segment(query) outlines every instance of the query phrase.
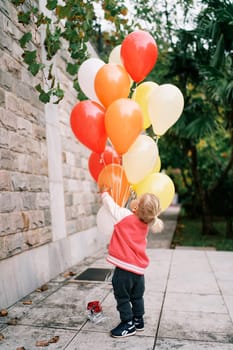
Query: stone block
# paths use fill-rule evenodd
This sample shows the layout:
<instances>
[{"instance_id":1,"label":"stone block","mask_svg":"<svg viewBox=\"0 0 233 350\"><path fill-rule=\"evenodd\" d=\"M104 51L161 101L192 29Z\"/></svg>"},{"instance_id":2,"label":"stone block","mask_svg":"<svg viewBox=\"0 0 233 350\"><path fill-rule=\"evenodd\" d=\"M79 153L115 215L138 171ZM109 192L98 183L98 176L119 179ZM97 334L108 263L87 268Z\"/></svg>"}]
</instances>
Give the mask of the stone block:
<instances>
[{"instance_id":1,"label":"stone block","mask_svg":"<svg viewBox=\"0 0 233 350\"><path fill-rule=\"evenodd\" d=\"M12 73L13 76L18 79L21 79L21 75L22 65L18 61L14 59L14 57L5 51L4 51L1 58L1 62L0 66L3 71L8 71L6 72Z\"/></svg>"},{"instance_id":2,"label":"stone block","mask_svg":"<svg viewBox=\"0 0 233 350\"><path fill-rule=\"evenodd\" d=\"M12 191L13 187L12 188L11 176L10 172L5 170L0 170L0 191Z\"/></svg>"},{"instance_id":3,"label":"stone block","mask_svg":"<svg viewBox=\"0 0 233 350\"><path fill-rule=\"evenodd\" d=\"M24 233L24 243L22 248L23 250L27 250L28 248L35 247L42 245L51 241L51 231L50 227L41 227L43 228L33 229L35 230L30 230Z\"/></svg>"},{"instance_id":4,"label":"stone block","mask_svg":"<svg viewBox=\"0 0 233 350\"><path fill-rule=\"evenodd\" d=\"M12 91L14 84L15 79L14 78L9 72L0 70L0 85L3 89L8 91Z\"/></svg>"},{"instance_id":5,"label":"stone block","mask_svg":"<svg viewBox=\"0 0 233 350\"><path fill-rule=\"evenodd\" d=\"M5 129L1 128L0 129L0 147L3 148L8 148L10 147L10 143L9 134Z\"/></svg>"},{"instance_id":6,"label":"stone block","mask_svg":"<svg viewBox=\"0 0 233 350\"><path fill-rule=\"evenodd\" d=\"M1 192L0 195L0 204L1 212L4 213L11 212L18 209L20 205L20 198L18 193L10 192Z\"/></svg>"},{"instance_id":7,"label":"stone block","mask_svg":"<svg viewBox=\"0 0 233 350\"><path fill-rule=\"evenodd\" d=\"M18 232L13 235L1 236L0 237L0 259L4 259L21 252L23 251L23 245L24 241L23 234L20 232Z\"/></svg>"},{"instance_id":8,"label":"stone block","mask_svg":"<svg viewBox=\"0 0 233 350\"><path fill-rule=\"evenodd\" d=\"M15 170L22 173L32 173L34 168L33 163L33 158L30 154L18 153L16 154L15 155L15 163L14 170Z\"/></svg>"},{"instance_id":9,"label":"stone block","mask_svg":"<svg viewBox=\"0 0 233 350\"><path fill-rule=\"evenodd\" d=\"M1 117L0 115L2 126L7 130L16 131L16 118L15 114L10 111L9 111L5 109L3 110L2 108L1 113Z\"/></svg>"},{"instance_id":10,"label":"stone block","mask_svg":"<svg viewBox=\"0 0 233 350\"><path fill-rule=\"evenodd\" d=\"M21 204L21 208L19 208L23 211L32 210L34 210L38 208L37 197L37 193L29 192L23 192L20 194Z\"/></svg>"},{"instance_id":11,"label":"stone block","mask_svg":"<svg viewBox=\"0 0 233 350\"><path fill-rule=\"evenodd\" d=\"M0 89L0 107L5 107L5 91L2 89ZM1 121L2 123L2 119L1 117Z\"/></svg>"},{"instance_id":12,"label":"stone block","mask_svg":"<svg viewBox=\"0 0 233 350\"><path fill-rule=\"evenodd\" d=\"M15 165L14 158L12 152L8 149L1 149L0 147L0 154L1 168L7 170L13 170L15 169Z\"/></svg>"},{"instance_id":13,"label":"stone block","mask_svg":"<svg viewBox=\"0 0 233 350\"><path fill-rule=\"evenodd\" d=\"M36 196L37 209L46 209L50 207L50 200L49 193L47 192L38 192L37 191Z\"/></svg>"}]
</instances>

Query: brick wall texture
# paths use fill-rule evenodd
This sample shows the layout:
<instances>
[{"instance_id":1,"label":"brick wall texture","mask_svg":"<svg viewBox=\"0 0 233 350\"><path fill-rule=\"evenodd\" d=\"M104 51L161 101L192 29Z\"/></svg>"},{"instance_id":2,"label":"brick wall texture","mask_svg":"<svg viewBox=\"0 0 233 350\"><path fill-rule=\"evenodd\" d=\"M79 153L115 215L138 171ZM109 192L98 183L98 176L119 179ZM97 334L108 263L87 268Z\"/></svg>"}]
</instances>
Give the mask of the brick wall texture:
<instances>
[{"instance_id":1,"label":"brick wall texture","mask_svg":"<svg viewBox=\"0 0 233 350\"><path fill-rule=\"evenodd\" d=\"M48 144L46 138L46 132L45 105L39 101L37 93L33 87L41 81L41 77L33 77L22 61L22 50L18 41L24 30L17 20L17 14L16 10L9 0L0 0L0 28L1 32L0 39L0 259L4 259L25 251L52 241L48 164ZM76 140L72 133L69 122L70 111L77 102L71 81L65 70L64 52L56 59L57 75L62 86L65 90L65 99L58 106L59 129L61 144L62 172L65 204L66 232L67 236L90 228L95 226L97 208L96 193L96 185L88 172L88 159L90 152ZM35 46L40 42L40 37L35 33Z\"/></svg>"}]
</instances>

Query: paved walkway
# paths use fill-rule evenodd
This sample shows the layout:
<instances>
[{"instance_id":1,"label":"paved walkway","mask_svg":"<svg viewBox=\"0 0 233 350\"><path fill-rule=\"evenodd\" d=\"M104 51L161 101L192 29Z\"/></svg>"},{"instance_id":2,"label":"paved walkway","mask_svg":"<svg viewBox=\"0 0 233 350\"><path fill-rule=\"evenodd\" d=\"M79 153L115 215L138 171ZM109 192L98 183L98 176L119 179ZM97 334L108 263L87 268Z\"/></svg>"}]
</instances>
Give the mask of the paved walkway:
<instances>
[{"instance_id":1,"label":"paved walkway","mask_svg":"<svg viewBox=\"0 0 233 350\"><path fill-rule=\"evenodd\" d=\"M95 257L89 258L65 273L50 281L48 285L32 293L8 309L8 315L0 318L0 350L33 350L44 349L55 350L108 350L112 349L123 350L168 350L172 349L191 350L233 350L233 252L226 252L191 250L173 250L166 247L159 248L154 245L162 243L149 237L149 245L148 254L150 258L150 265L146 272L145 313L145 330L131 337L120 339L115 339L109 336L109 330L119 322L119 317L115 307L115 303L109 279L105 281L85 281L74 279L81 273L87 269L96 268L101 269L112 268L105 260L106 251L100 251ZM86 306L88 302L94 300L98 300L102 302L104 318L98 323L93 323L87 319ZM174 207L165 220L165 239L166 235L166 229L176 217Z\"/></svg>"}]
</instances>

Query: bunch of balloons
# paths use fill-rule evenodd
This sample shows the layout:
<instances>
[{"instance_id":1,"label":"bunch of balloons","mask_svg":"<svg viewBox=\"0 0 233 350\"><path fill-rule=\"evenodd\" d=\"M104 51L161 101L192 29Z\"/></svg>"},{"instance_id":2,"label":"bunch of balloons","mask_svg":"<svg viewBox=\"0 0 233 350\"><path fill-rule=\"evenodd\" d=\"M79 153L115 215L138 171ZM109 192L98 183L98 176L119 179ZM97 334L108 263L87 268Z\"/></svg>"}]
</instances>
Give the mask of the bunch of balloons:
<instances>
[{"instance_id":1,"label":"bunch of balloons","mask_svg":"<svg viewBox=\"0 0 233 350\"><path fill-rule=\"evenodd\" d=\"M160 158L157 143L150 137L146 135L145 130L151 125L156 136L162 136L178 119L183 111L184 101L181 91L175 86L171 84L158 85L157 83L149 81L143 82L156 63L158 55L157 45L153 37L146 31L140 30L131 33L123 40L122 44L114 48L110 54L108 64L97 58L90 58L83 62L78 71L78 80L80 87L88 99L77 103L71 113L70 122L73 133L81 143L91 150L88 164L89 172L100 188L104 186L111 189L110 194L120 206L124 206L129 199L132 188L138 196L146 192L151 192L159 197L163 211L171 204L175 191L173 182L166 174L160 173ZM133 81L136 87L129 98Z\"/></svg>"}]
</instances>

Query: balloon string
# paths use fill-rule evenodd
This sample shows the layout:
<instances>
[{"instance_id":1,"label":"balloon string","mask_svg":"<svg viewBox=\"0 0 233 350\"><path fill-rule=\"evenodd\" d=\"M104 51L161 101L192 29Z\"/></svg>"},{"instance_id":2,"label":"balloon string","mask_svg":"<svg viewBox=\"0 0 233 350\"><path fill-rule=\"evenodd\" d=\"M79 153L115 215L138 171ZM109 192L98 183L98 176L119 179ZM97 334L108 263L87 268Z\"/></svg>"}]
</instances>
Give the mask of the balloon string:
<instances>
[{"instance_id":1,"label":"balloon string","mask_svg":"<svg viewBox=\"0 0 233 350\"><path fill-rule=\"evenodd\" d=\"M127 189L125 189L123 199L124 199L122 205L124 202L124 206L127 206L128 202L130 198L130 195L128 194L129 192L130 186L127 186Z\"/></svg>"},{"instance_id":2,"label":"balloon string","mask_svg":"<svg viewBox=\"0 0 233 350\"><path fill-rule=\"evenodd\" d=\"M161 136L156 135L155 138L156 143L157 145L160 137Z\"/></svg>"},{"instance_id":3,"label":"balloon string","mask_svg":"<svg viewBox=\"0 0 233 350\"><path fill-rule=\"evenodd\" d=\"M121 169L120 177L119 190L119 195L118 199L120 199L120 188L122 187L123 173L124 169L123 171L123 167L119 168ZM120 206L124 205L123 204L124 194L124 192L121 192L122 194L122 196Z\"/></svg>"},{"instance_id":4,"label":"balloon string","mask_svg":"<svg viewBox=\"0 0 233 350\"><path fill-rule=\"evenodd\" d=\"M137 87L138 84L136 82L132 82L134 83L132 84L130 89L129 98L132 98L132 96L134 92Z\"/></svg>"},{"instance_id":5,"label":"balloon string","mask_svg":"<svg viewBox=\"0 0 233 350\"><path fill-rule=\"evenodd\" d=\"M104 167L106 167L106 165L104 157L104 152L102 152L101 155L100 159L100 163L103 163Z\"/></svg>"},{"instance_id":6,"label":"balloon string","mask_svg":"<svg viewBox=\"0 0 233 350\"><path fill-rule=\"evenodd\" d=\"M122 205L126 206L130 198L130 185L126 186L128 187L124 187L124 193L123 191L121 206L124 206ZM124 169L122 167L121 176L123 178Z\"/></svg>"}]
</instances>

